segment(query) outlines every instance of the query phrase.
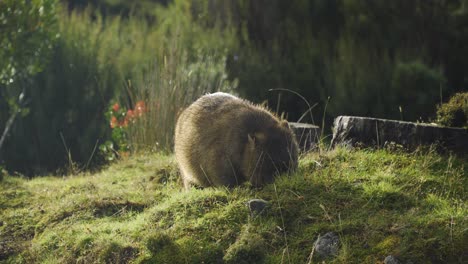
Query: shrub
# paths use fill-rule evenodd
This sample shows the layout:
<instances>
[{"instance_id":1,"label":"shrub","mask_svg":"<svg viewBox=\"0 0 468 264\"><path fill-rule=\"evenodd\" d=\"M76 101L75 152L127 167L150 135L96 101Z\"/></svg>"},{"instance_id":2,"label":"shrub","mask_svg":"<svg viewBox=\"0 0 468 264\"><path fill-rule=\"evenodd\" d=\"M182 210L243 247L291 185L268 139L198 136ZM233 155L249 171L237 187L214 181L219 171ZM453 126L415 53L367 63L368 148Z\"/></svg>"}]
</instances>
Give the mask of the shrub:
<instances>
[{"instance_id":1,"label":"shrub","mask_svg":"<svg viewBox=\"0 0 468 264\"><path fill-rule=\"evenodd\" d=\"M125 107L121 107L118 103L111 105L105 115L112 130L112 141L107 141L99 147L100 153L107 161L112 161L119 157L127 157L132 148L128 139L128 130L143 118L145 117L147 110L146 105L144 101L138 101L135 105L134 109L126 109Z\"/></svg>"},{"instance_id":2,"label":"shrub","mask_svg":"<svg viewBox=\"0 0 468 264\"><path fill-rule=\"evenodd\" d=\"M225 70L226 51L235 41L230 31L214 26L207 30L194 22L198 16L192 16L190 5L185 1L176 0L167 7L157 6L157 21L151 23L142 18L105 17L89 9L81 11L61 12L59 18L59 31L60 37L52 48L50 63L30 83L29 107L32 113L15 124L5 145L5 159L8 169L30 174L35 174L58 169L76 163L82 168L88 168L103 162L102 157L96 158L97 147L105 142L108 150L119 145L123 151L143 149L171 150L175 121L180 110L204 93L219 90L231 91L235 84L227 81ZM145 116L130 126L111 129L105 115L110 104L118 101L122 109L132 109L138 101L144 101L148 110ZM107 142L113 135L113 147Z\"/></svg>"},{"instance_id":3,"label":"shrub","mask_svg":"<svg viewBox=\"0 0 468 264\"><path fill-rule=\"evenodd\" d=\"M5 138L3 134L7 135L18 115L23 116L27 115L29 112L25 106L28 86L31 78L45 67L54 42L57 38L57 23L56 0L34 0L30 1L20 0L6 0L0 2L0 152L2 148Z\"/></svg>"},{"instance_id":4,"label":"shrub","mask_svg":"<svg viewBox=\"0 0 468 264\"><path fill-rule=\"evenodd\" d=\"M458 93L451 97L449 101L446 103L439 105L437 109L437 120L436 122L444 126L455 127L461 127L468 128L468 91L463 93Z\"/></svg>"},{"instance_id":5,"label":"shrub","mask_svg":"<svg viewBox=\"0 0 468 264\"><path fill-rule=\"evenodd\" d=\"M30 85L29 104L31 114L18 121L5 145L5 161L10 170L17 170L23 173L41 173L46 171L55 170L73 161L85 165L92 155L96 142L105 136L106 130L102 114L105 110L107 103L115 93L116 89L121 83L123 78L120 70L125 71L118 61L120 57L119 48L122 53L129 48L112 38L119 22L116 20L110 21L107 28L102 28L103 20L98 15L93 22L89 17L90 13L77 14L73 13L69 14L62 12L59 20L60 36L53 48L49 63L43 72L35 76Z\"/></svg>"},{"instance_id":6,"label":"shrub","mask_svg":"<svg viewBox=\"0 0 468 264\"><path fill-rule=\"evenodd\" d=\"M0 84L7 85L17 81L19 79L29 77L41 71L46 61L47 56L56 37L57 31L56 0L34 0L30 1L22 0L6 0L0 2Z\"/></svg>"}]
</instances>

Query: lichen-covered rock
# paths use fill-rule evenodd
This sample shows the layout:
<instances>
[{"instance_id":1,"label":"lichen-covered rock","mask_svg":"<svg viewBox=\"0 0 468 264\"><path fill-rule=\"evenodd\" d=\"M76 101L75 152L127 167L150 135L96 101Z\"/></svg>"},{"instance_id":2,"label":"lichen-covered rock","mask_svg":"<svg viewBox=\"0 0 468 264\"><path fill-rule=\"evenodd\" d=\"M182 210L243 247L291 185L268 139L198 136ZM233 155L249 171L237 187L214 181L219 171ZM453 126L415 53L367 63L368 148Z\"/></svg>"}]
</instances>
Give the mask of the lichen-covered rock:
<instances>
[{"instance_id":1,"label":"lichen-covered rock","mask_svg":"<svg viewBox=\"0 0 468 264\"><path fill-rule=\"evenodd\" d=\"M401 264L401 262L395 257L391 255L390 255L386 257L384 261L384 264Z\"/></svg>"},{"instance_id":2,"label":"lichen-covered rock","mask_svg":"<svg viewBox=\"0 0 468 264\"><path fill-rule=\"evenodd\" d=\"M317 149L320 138L320 132L321 134L320 127L314 125L305 123L301 123L289 122L290 127L294 133L298 143L300 152L305 152Z\"/></svg>"},{"instance_id":3,"label":"lichen-covered rock","mask_svg":"<svg viewBox=\"0 0 468 264\"><path fill-rule=\"evenodd\" d=\"M269 202L266 201L262 199L252 199L247 202L247 205L250 211L252 217L255 216L259 215L265 212L266 210L269 206Z\"/></svg>"},{"instance_id":4,"label":"lichen-covered rock","mask_svg":"<svg viewBox=\"0 0 468 264\"><path fill-rule=\"evenodd\" d=\"M364 117L344 116L338 116L334 122L334 129L332 142L332 146L341 145L355 146L360 145L366 147L381 147L390 142L401 145L408 149L414 149L422 145L435 145L442 149L452 151L461 154L468 154L468 129L441 127L429 124L424 124L391 120Z\"/></svg>"},{"instance_id":5,"label":"lichen-covered rock","mask_svg":"<svg viewBox=\"0 0 468 264\"><path fill-rule=\"evenodd\" d=\"M333 257L337 255L339 250L340 242L339 238L337 234L333 232L329 232L324 235L319 237L315 242L315 247L314 251L316 255L323 259Z\"/></svg>"}]
</instances>

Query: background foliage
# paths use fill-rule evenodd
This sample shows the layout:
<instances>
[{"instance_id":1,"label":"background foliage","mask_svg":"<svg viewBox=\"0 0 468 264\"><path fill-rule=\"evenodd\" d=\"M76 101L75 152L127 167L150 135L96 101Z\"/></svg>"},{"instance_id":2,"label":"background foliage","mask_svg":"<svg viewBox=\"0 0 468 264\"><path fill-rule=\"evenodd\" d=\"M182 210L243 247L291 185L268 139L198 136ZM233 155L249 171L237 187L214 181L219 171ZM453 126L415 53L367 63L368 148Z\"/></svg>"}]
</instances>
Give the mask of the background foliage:
<instances>
[{"instance_id":1,"label":"background foliage","mask_svg":"<svg viewBox=\"0 0 468 264\"><path fill-rule=\"evenodd\" d=\"M291 92L268 90L282 88L301 93L311 104L318 103L312 111L315 120L326 119L326 129L330 128L332 118L340 114L429 121L435 120L437 105L447 101L453 94L467 89L468 25L467 0L438 1L295 0L291 1L269 0L216 1L212 0L156 0L150 1L88 0L72 1L35 0L29 1L1 1L1 75L11 74L11 67L22 70L28 77L9 85L3 80L0 89L0 131L14 107L6 102L15 100L23 87L27 87L30 113L16 122L0 154L8 169L35 174L64 167L84 169L102 162L96 147L110 139L111 129L104 113L116 102L129 109L142 99L148 107L147 117L128 129L128 140L133 149L171 150L174 122L181 109L205 92L219 90L235 92L255 102L267 101L271 108L287 113L289 120L297 120L307 109L307 105ZM28 16L17 16L7 8L19 8ZM15 49L2 49L9 45Z\"/></svg>"},{"instance_id":2,"label":"background foliage","mask_svg":"<svg viewBox=\"0 0 468 264\"><path fill-rule=\"evenodd\" d=\"M27 114L25 95L27 94L31 79L35 74L42 70L46 63L54 42L58 35L56 35L56 8L57 2L54 0L15 1L8 0L0 2L0 120L3 128L0 133L0 162L1 160L1 154L7 134L19 113L21 117Z\"/></svg>"},{"instance_id":3,"label":"background foliage","mask_svg":"<svg viewBox=\"0 0 468 264\"><path fill-rule=\"evenodd\" d=\"M0 83L3 86L15 83L18 79L27 77L40 71L44 64L48 51L52 48L53 40L56 36L56 19L55 8L57 3L53 0L38 0L28 1L22 0L16 1L10 0L6 0L0 4Z\"/></svg>"},{"instance_id":4,"label":"background foliage","mask_svg":"<svg viewBox=\"0 0 468 264\"><path fill-rule=\"evenodd\" d=\"M267 92L272 88L287 88L299 92L312 102L320 104L314 113L320 117L327 98L331 97L327 118L341 114L365 115L374 117L400 118L399 107L403 107L403 119L413 121L421 118L426 121L434 116L436 104L448 99L454 92L467 88L466 70L467 62L461 58L467 54L468 33L466 29L468 15L465 1L364 1L360 0L334 1L315 0L311 1L273 1L239 1L238 10L239 16L238 23L246 28L247 36L238 52L240 59L230 65L231 73L238 77L242 93L257 100L268 98L272 106L277 104L277 94ZM306 110L306 105L297 108L297 97L285 94L282 98L282 108L291 113L291 117L296 118ZM249 56L253 52L259 56Z\"/></svg>"}]
</instances>

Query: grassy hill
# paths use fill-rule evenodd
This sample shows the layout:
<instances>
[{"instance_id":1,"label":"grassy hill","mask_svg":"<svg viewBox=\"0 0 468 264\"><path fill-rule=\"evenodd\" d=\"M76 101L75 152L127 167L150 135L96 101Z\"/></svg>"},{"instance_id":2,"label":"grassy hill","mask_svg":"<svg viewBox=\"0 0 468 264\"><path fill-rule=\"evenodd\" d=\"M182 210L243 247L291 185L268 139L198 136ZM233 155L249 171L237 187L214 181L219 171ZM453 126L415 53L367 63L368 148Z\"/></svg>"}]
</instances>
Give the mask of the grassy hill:
<instances>
[{"instance_id":1,"label":"grassy hill","mask_svg":"<svg viewBox=\"0 0 468 264\"><path fill-rule=\"evenodd\" d=\"M310 154L301 158L299 170L293 176L282 176L273 184L257 190L245 185L234 189L216 188L182 190L174 157L160 154L141 154L114 164L98 173L74 175L63 177L41 177L30 180L15 176L5 176L0 183L0 262L10 263L258 263L382 263L386 256L394 255L404 263L466 263L468 259L466 248L468 244L467 160L426 151L407 153L384 150L355 150L338 149L328 152ZM340 248L337 257L322 260L312 251L315 239L331 230L340 236ZM252 217L245 203L254 197L270 201L270 206L264 214Z\"/></svg>"}]
</instances>

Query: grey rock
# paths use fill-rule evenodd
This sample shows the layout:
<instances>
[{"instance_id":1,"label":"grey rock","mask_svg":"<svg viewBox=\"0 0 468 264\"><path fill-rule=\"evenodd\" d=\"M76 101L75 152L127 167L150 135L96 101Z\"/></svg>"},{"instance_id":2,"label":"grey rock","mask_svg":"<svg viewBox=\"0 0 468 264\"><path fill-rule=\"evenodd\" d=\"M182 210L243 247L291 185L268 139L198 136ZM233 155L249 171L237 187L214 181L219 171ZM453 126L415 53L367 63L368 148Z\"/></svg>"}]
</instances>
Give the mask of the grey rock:
<instances>
[{"instance_id":1,"label":"grey rock","mask_svg":"<svg viewBox=\"0 0 468 264\"><path fill-rule=\"evenodd\" d=\"M250 211L251 215L252 216L256 216L261 214L265 212L269 206L269 202L266 201L262 199L252 199L247 202L247 205Z\"/></svg>"},{"instance_id":2,"label":"grey rock","mask_svg":"<svg viewBox=\"0 0 468 264\"><path fill-rule=\"evenodd\" d=\"M340 145L353 146L359 145L365 147L381 147L392 142L397 145L400 145L407 149L412 150L422 145L430 145L435 144L442 150L447 150L462 154L468 154L468 129L458 128L442 127L430 124L425 124L399 121L364 117L346 116L338 116L334 122L334 129L333 133L332 146Z\"/></svg>"},{"instance_id":3,"label":"grey rock","mask_svg":"<svg viewBox=\"0 0 468 264\"><path fill-rule=\"evenodd\" d=\"M320 133L321 135L320 127L310 124L305 123L301 123L289 122L289 125L296 137L299 147L300 152L306 152L311 150L315 150L318 148L318 144L320 139Z\"/></svg>"},{"instance_id":4,"label":"grey rock","mask_svg":"<svg viewBox=\"0 0 468 264\"><path fill-rule=\"evenodd\" d=\"M401 262L395 257L391 255L387 256L384 260L384 264L401 264Z\"/></svg>"},{"instance_id":5,"label":"grey rock","mask_svg":"<svg viewBox=\"0 0 468 264\"><path fill-rule=\"evenodd\" d=\"M315 247L314 251L316 255L320 257L325 259L326 258L334 257L338 254L340 243L339 237L336 233L332 232L329 232L324 235L319 237L315 242Z\"/></svg>"}]
</instances>

